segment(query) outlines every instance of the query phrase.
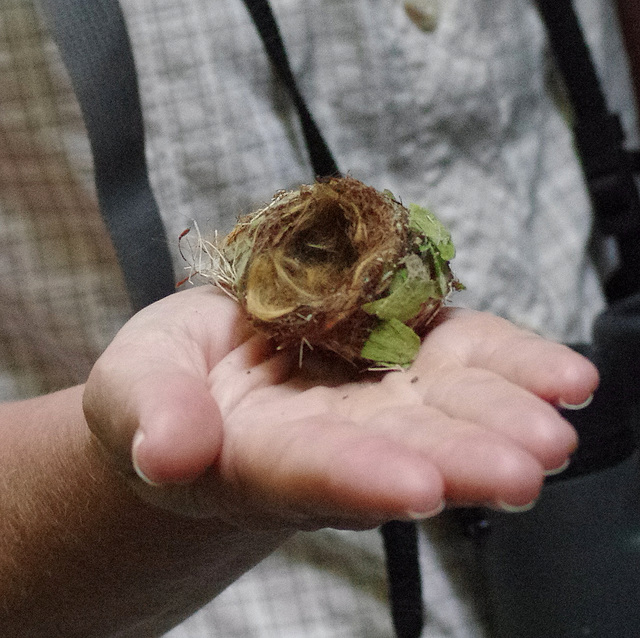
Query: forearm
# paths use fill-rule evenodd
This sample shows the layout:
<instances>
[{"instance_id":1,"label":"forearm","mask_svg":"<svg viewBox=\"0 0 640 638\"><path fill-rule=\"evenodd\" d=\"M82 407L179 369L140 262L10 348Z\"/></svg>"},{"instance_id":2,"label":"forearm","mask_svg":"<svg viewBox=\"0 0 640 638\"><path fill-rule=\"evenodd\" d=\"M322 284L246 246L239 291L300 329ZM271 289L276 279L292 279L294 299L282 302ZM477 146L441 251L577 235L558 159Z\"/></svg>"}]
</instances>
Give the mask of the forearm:
<instances>
[{"instance_id":1,"label":"forearm","mask_svg":"<svg viewBox=\"0 0 640 638\"><path fill-rule=\"evenodd\" d=\"M88 432L81 411L82 388L75 388L23 403L0 405L0 635L31 638L59 636L86 638L111 635L141 637L158 635L198 608L248 568L270 553L287 535L284 531L261 532L242 530L215 521L183 519L143 504L127 487L124 480L103 461Z\"/></svg>"},{"instance_id":2,"label":"forearm","mask_svg":"<svg viewBox=\"0 0 640 638\"><path fill-rule=\"evenodd\" d=\"M627 52L628 55L636 101L636 106L640 105L640 3L636 0L617 0L617 5L620 23Z\"/></svg>"}]
</instances>

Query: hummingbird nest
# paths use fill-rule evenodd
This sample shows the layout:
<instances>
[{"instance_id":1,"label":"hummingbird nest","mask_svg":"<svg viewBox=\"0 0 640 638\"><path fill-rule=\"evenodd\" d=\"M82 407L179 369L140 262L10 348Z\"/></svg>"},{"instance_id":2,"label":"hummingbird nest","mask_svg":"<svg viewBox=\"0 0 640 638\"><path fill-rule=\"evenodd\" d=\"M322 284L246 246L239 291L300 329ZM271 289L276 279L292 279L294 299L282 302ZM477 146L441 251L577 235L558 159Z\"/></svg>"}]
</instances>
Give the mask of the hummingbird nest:
<instances>
[{"instance_id":1,"label":"hummingbird nest","mask_svg":"<svg viewBox=\"0 0 640 638\"><path fill-rule=\"evenodd\" d=\"M336 177L321 180L293 191L279 191L267 206L254 213L240 218L231 233L222 240L206 241L199 235L190 270L221 288L239 302L256 328L281 346L316 347L331 351L360 366L368 368L404 367L412 362L419 349L420 335L441 307L451 291L462 287L452 274L449 264L455 253L450 234L428 210L412 204L405 208L389 191L380 192L351 177Z\"/></svg>"}]
</instances>

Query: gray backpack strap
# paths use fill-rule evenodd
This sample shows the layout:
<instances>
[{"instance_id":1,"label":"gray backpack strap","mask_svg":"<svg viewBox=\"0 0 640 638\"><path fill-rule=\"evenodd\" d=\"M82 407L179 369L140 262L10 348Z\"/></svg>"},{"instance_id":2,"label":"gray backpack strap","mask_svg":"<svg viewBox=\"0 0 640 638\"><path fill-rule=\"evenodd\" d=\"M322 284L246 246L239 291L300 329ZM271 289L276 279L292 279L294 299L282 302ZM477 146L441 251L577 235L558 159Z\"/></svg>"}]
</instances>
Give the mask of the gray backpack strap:
<instances>
[{"instance_id":1,"label":"gray backpack strap","mask_svg":"<svg viewBox=\"0 0 640 638\"><path fill-rule=\"evenodd\" d=\"M100 208L116 250L134 308L139 309L171 293L175 287L170 255L159 211L149 183L144 147L144 129L133 57L120 5L117 0L40 0L42 11L68 70L81 108L90 140L94 161L96 186Z\"/></svg>"}]
</instances>

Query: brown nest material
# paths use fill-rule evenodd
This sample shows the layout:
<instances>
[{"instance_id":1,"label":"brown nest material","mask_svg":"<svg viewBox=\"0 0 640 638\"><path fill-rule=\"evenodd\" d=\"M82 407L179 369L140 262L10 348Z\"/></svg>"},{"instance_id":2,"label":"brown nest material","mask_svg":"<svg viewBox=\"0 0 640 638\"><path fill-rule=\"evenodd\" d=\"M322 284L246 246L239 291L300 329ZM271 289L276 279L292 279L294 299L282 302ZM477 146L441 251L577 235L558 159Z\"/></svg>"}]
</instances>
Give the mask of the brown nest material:
<instances>
[{"instance_id":1,"label":"brown nest material","mask_svg":"<svg viewBox=\"0 0 640 638\"><path fill-rule=\"evenodd\" d=\"M242 217L229 235L221 241L199 241L199 258L192 269L225 290L240 303L257 329L272 338L281 347L306 345L333 351L348 360L367 367L405 366L411 363L419 348L420 336L452 290L460 287L448 265L455 252L449 233L435 217L425 209L414 205L405 208L390 192L380 192L351 177L322 179L293 191L277 193L271 203L255 213Z\"/></svg>"}]
</instances>

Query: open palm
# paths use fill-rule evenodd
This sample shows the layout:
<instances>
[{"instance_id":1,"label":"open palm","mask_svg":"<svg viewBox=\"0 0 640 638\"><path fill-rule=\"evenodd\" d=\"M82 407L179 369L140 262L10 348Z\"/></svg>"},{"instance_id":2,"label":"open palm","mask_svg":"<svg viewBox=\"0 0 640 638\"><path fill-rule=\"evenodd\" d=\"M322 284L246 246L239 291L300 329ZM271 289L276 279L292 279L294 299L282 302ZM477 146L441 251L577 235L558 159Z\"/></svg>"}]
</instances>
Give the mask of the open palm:
<instances>
[{"instance_id":1,"label":"open palm","mask_svg":"<svg viewBox=\"0 0 640 638\"><path fill-rule=\"evenodd\" d=\"M589 362L561 345L549 342L490 315L448 308L424 340L419 357L408 371L356 377L350 370L310 352L300 370L297 353L274 351L268 342L253 332L234 302L209 286L178 293L140 312L121 331L93 369L85 391L85 413L90 426L114 460L132 476L132 483L145 499L191 515L219 517L236 524L310 529L329 525L356 529L376 525L388 519L427 516L440 510L444 503L522 505L536 498L546 471L561 466L576 445L576 434L552 406L558 402L581 403L597 385L597 373ZM132 447L138 471L148 478L147 484L133 476Z\"/></svg>"}]
</instances>

